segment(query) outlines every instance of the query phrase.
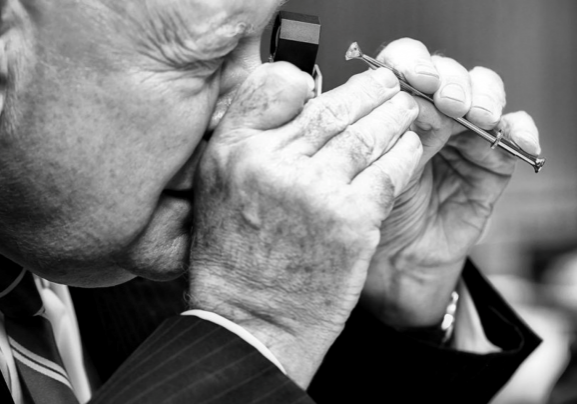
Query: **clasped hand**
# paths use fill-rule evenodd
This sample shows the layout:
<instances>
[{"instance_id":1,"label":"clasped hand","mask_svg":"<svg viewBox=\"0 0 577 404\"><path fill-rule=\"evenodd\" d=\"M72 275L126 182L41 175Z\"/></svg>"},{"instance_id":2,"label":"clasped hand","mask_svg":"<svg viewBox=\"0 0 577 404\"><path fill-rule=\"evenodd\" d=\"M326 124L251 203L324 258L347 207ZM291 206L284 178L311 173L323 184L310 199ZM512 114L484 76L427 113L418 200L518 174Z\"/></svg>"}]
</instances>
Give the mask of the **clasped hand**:
<instances>
[{"instance_id":1,"label":"clasped hand","mask_svg":"<svg viewBox=\"0 0 577 404\"><path fill-rule=\"evenodd\" d=\"M201 160L195 180L193 244L191 252L191 291L196 307L221 314L250 331L276 355L292 379L305 388L358 301L370 270L371 283L364 291L364 303L382 319L400 326L431 322L438 313L418 314L424 299L416 305L405 300L415 290L450 290L456 281L464 257L480 233L494 203L513 171L514 160L492 150L429 106L400 91L396 77L386 69L366 72L354 76L345 84L314 99L312 78L287 63L261 65L239 88L235 99L215 132ZM496 74L486 69L467 70L451 59L430 56L422 43L405 39L389 45L381 55L406 75L410 83L422 91L435 94L436 108L452 116L464 116L488 130L501 120L507 135L533 153L538 146L536 129L527 114L500 116L506 99L502 83ZM400 290L393 284L400 280Z\"/></svg>"},{"instance_id":2,"label":"clasped hand","mask_svg":"<svg viewBox=\"0 0 577 404\"><path fill-rule=\"evenodd\" d=\"M499 128L504 131L504 136L512 140L529 153L540 154L538 131L531 117L523 111L502 115L506 102L505 88L502 79L491 70L479 66L469 71L453 59L431 55L423 43L405 38L391 43L380 53L379 58L402 72L414 87L426 93L434 94L435 106L421 99L417 99L420 113L411 128L419 134L424 150L419 166L408 187L395 202L395 208L383 224L379 246L372 262L363 296L364 305L385 322L397 328L431 326L440 322L460 275L467 254L483 233L496 202L506 187L513 173L517 159L499 149L492 150L487 142L447 117L465 117L483 129Z\"/></svg>"}]
</instances>

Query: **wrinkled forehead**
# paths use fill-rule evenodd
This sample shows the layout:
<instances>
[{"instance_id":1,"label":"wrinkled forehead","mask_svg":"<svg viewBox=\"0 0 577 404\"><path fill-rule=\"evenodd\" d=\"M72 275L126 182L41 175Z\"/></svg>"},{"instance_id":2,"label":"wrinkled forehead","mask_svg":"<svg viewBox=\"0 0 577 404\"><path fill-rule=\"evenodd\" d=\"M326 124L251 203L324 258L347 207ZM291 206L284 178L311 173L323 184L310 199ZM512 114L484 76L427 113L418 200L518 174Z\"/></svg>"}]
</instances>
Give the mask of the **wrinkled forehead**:
<instances>
[{"instance_id":1,"label":"wrinkled forehead","mask_svg":"<svg viewBox=\"0 0 577 404\"><path fill-rule=\"evenodd\" d=\"M147 17L152 17L156 15L171 14L175 13L181 15L184 19L191 18L197 19L202 18L216 19L221 18L225 19L244 18L256 21L261 17L267 18L267 14L274 13L277 8L288 1L286 0L125 0L121 1L115 0L97 0L97 1L118 12L134 16Z\"/></svg>"},{"instance_id":2,"label":"wrinkled forehead","mask_svg":"<svg viewBox=\"0 0 577 404\"><path fill-rule=\"evenodd\" d=\"M19 0L34 22L37 44L38 53L47 65L58 65L59 69L76 66L81 66L91 70L98 66L102 71L136 66L147 68L141 63L152 63L178 59L178 63L216 60L226 55L236 47L241 39L249 35L259 36L279 8L286 1L280 0Z\"/></svg>"},{"instance_id":3,"label":"wrinkled forehead","mask_svg":"<svg viewBox=\"0 0 577 404\"><path fill-rule=\"evenodd\" d=\"M267 24L278 9L286 1L280 0L121 0L98 0L107 10L113 13L118 24L130 34L141 36L144 32L148 35L156 35L157 39L194 41L197 51L218 52L220 48L224 48L229 41L260 32Z\"/></svg>"},{"instance_id":4,"label":"wrinkled forehead","mask_svg":"<svg viewBox=\"0 0 577 404\"><path fill-rule=\"evenodd\" d=\"M159 24L171 28L175 28L181 25L196 33L203 33L208 29L220 29L230 35L234 33L243 34L260 29L267 23L283 1L279 0L125 0L121 1L115 0L100 0L125 20L145 24Z\"/></svg>"}]
</instances>

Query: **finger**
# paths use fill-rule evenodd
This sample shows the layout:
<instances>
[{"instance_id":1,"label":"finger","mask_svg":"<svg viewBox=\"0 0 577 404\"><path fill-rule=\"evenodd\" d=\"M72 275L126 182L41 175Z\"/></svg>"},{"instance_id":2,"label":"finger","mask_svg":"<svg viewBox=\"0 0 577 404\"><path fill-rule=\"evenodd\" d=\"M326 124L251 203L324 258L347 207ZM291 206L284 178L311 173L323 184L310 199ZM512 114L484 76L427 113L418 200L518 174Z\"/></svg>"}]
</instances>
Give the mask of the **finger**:
<instances>
[{"instance_id":1,"label":"finger","mask_svg":"<svg viewBox=\"0 0 577 404\"><path fill-rule=\"evenodd\" d=\"M506 96L504 84L500 76L493 71L482 67L476 67L469 72L472 91L472 101L471 108L467 115L467 119L474 124L484 129L491 129L497 126L501 118L502 112L506 104Z\"/></svg>"},{"instance_id":2,"label":"finger","mask_svg":"<svg viewBox=\"0 0 577 404\"><path fill-rule=\"evenodd\" d=\"M498 127L504 132L504 135L515 143L525 151L534 155L541 155L541 149L538 129L532 117L524 111L518 111L520 112L511 113L503 116Z\"/></svg>"},{"instance_id":3,"label":"finger","mask_svg":"<svg viewBox=\"0 0 577 404\"><path fill-rule=\"evenodd\" d=\"M392 208L394 199L398 197L405 189L418 166L422 153L422 148L419 136L410 131L405 133L389 151L377 160L355 178L352 183L357 193L366 195L367 199L379 204L382 208L382 215L381 220L384 220Z\"/></svg>"},{"instance_id":4,"label":"finger","mask_svg":"<svg viewBox=\"0 0 577 404\"><path fill-rule=\"evenodd\" d=\"M331 138L344 131L351 125L368 114L388 100L400 91L398 80L393 73L385 69L378 69L369 71L353 76L343 85L308 102L303 111L292 125L295 133L299 140L297 146L303 154L312 155L327 143Z\"/></svg>"},{"instance_id":5,"label":"finger","mask_svg":"<svg viewBox=\"0 0 577 404\"><path fill-rule=\"evenodd\" d=\"M406 132L408 128L418 114L418 108L414 98L405 93L398 93L394 97L354 124L341 134L335 137L313 156L314 161L319 164L341 172L347 179L351 179L384 154L391 148L402 134Z\"/></svg>"},{"instance_id":6,"label":"finger","mask_svg":"<svg viewBox=\"0 0 577 404\"><path fill-rule=\"evenodd\" d=\"M506 97L503 82L497 74L487 68L476 67L469 74L471 86L471 108L466 117L473 123L485 129L492 129L499 123L503 109L506 103ZM424 100L419 99L420 114L415 123L414 128L421 137L424 149L422 164L428 162L446 143L451 135L461 133L467 129L442 113L433 105ZM462 75L464 72L461 68L457 67Z\"/></svg>"},{"instance_id":7,"label":"finger","mask_svg":"<svg viewBox=\"0 0 577 404\"><path fill-rule=\"evenodd\" d=\"M403 38L392 42L383 49L377 58L402 73L409 83L419 90L428 94L432 94L436 92L441 84L440 80L440 76L432 60L429 52L424 44L418 41L408 38Z\"/></svg>"},{"instance_id":8,"label":"finger","mask_svg":"<svg viewBox=\"0 0 577 404\"><path fill-rule=\"evenodd\" d=\"M469 73L465 68L453 59L437 56L433 56L433 61L441 77L441 84L439 89L434 95L435 106L444 114L454 118L465 116L469 111L471 107L472 97L472 92Z\"/></svg>"},{"instance_id":9,"label":"finger","mask_svg":"<svg viewBox=\"0 0 577 404\"><path fill-rule=\"evenodd\" d=\"M239 88L228 110L215 133L215 137L222 136L232 132L235 136L239 136L237 129L267 130L277 128L292 120L302 109L305 103L313 95L314 83L312 77L291 64L283 62L264 64L254 71ZM242 133L251 134L250 130Z\"/></svg>"}]
</instances>

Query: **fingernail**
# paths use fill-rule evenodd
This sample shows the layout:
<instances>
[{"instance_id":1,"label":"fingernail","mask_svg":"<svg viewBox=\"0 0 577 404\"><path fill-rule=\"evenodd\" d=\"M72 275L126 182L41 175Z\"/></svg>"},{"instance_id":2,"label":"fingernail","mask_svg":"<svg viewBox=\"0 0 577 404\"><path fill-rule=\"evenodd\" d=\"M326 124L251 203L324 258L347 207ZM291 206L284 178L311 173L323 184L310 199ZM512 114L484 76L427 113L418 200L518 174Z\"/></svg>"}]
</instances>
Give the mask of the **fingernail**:
<instances>
[{"instance_id":1,"label":"fingernail","mask_svg":"<svg viewBox=\"0 0 577 404\"><path fill-rule=\"evenodd\" d=\"M473 107L473 108L477 108L489 113L490 114L498 117L500 114L500 109L495 101L489 96L478 96Z\"/></svg>"},{"instance_id":2,"label":"fingernail","mask_svg":"<svg viewBox=\"0 0 577 404\"><path fill-rule=\"evenodd\" d=\"M533 134L523 132L515 136L515 143L523 150L528 153L536 155L540 155L541 149L538 143L533 138Z\"/></svg>"},{"instance_id":3,"label":"fingernail","mask_svg":"<svg viewBox=\"0 0 577 404\"><path fill-rule=\"evenodd\" d=\"M464 102L465 98L465 92L463 88L459 85L457 84L448 84L442 89L441 94L442 97L445 98L460 102Z\"/></svg>"},{"instance_id":4,"label":"fingernail","mask_svg":"<svg viewBox=\"0 0 577 404\"><path fill-rule=\"evenodd\" d=\"M439 78L439 76L436 70L433 65L426 63L422 63L424 64L418 64L415 68L415 73L430 76L437 78Z\"/></svg>"}]
</instances>

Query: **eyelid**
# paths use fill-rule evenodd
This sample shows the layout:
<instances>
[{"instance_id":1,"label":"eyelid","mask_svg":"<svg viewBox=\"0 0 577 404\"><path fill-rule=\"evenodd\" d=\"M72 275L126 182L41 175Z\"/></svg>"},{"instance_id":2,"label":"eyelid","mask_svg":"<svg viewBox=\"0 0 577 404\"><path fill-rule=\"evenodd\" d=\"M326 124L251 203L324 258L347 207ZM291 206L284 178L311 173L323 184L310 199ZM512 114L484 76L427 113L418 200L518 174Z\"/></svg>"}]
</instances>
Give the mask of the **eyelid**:
<instances>
[{"instance_id":1,"label":"eyelid","mask_svg":"<svg viewBox=\"0 0 577 404\"><path fill-rule=\"evenodd\" d=\"M221 57L208 60L180 61L170 61L170 64L173 69L183 71L192 71L209 72L213 72L219 68L222 64L225 58L226 57Z\"/></svg>"},{"instance_id":2,"label":"eyelid","mask_svg":"<svg viewBox=\"0 0 577 404\"><path fill-rule=\"evenodd\" d=\"M169 58L171 66L174 69L182 71L191 71L195 70L202 74L214 72L222 66L225 61L237 55L238 51L251 42L255 40L260 40L261 34L257 35L249 35L237 40L235 46L230 48L225 54L207 59L203 60L197 59L186 60L186 56L178 54L182 57Z\"/></svg>"},{"instance_id":3,"label":"eyelid","mask_svg":"<svg viewBox=\"0 0 577 404\"><path fill-rule=\"evenodd\" d=\"M162 44L151 41L141 48L141 52L148 58L153 61L156 66L152 70L160 71L164 70L171 71L198 72L200 74L214 73L221 65L226 56L215 57L204 59L199 58L187 49L185 49L178 44Z\"/></svg>"},{"instance_id":4,"label":"eyelid","mask_svg":"<svg viewBox=\"0 0 577 404\"><path fill-rule=\"evenodd\" d=\"M247 29L248 24L235 24L232 30L236 35L229 35L230 41L222 42L216 52L212 50L205 55L201 44L201 49L192 49L178 30L174 29L174 25L165 20L161 27L154 27L145 33L145 35L139 38L139 44L143 53L158 65L153 70L163 70L178 71L202 75L212 74L220 68L225 60L247 41L252 40L256 37L260 38L263 30L253 31Z\"/></svg>"}]
</instances>

